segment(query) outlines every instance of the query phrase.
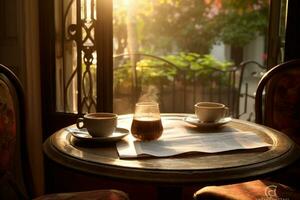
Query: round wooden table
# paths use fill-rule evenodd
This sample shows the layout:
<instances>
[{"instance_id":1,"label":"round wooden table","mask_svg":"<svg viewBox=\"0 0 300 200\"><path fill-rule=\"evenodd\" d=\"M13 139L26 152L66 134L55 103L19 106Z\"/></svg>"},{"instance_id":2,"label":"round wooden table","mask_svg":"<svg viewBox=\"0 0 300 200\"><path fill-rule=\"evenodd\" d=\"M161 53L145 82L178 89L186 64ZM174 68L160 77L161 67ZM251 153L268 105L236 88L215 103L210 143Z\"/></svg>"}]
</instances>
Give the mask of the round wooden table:
<instances>
[{"instance_id":1,"label":"round wooden table","mask_svg":"<svg viewBox=\"0 0 300 200\"><path fill-rule=\"evenodd\" d=\"M250 131L257 134L272 146L268 148L264 148L248 150L238 150L211 154L197 153L164 158L154 158L154 157L130 159L120 159L115 144L93 146L93 148L76 142L71 134L64 129L59 130L46 140L44 144L44 151L50 159L64 166L87 173L133 181L141 181L166 186L181 186L187 184L197 183L205 185L216 184L221 184L225 182L236 182L254 179L262 175L266 175L289 165L300 157L299 150L295 143L284 134L273 129L260 125L246 121L236 119L232 119L232 121L214 130L208 130L213 132L224 131ZM166 121L174 123L180 123L190 114L161 114L163 125ZM130 128L132 119L132 115L120 115L117 126L125 128ZM208 131L197 128L187 124L183 127L191 129L196 132Z\"/></svg>"}]
</instances>

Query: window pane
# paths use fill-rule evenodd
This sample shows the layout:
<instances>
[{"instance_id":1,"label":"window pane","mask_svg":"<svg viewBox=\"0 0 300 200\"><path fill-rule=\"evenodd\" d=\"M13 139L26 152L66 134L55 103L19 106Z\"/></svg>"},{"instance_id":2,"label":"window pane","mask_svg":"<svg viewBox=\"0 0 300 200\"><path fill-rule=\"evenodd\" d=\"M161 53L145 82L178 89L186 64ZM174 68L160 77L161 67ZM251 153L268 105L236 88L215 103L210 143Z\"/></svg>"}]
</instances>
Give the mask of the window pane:
<instances>
[{"instance_id":1,"label":"window pane","mask_svg":"<svg viewBox=\"0 0 300 200\"><path fill-rule=\"evenodd\" d=\"M158 101L163 112L193 112L193 105L198 101L216 101L225 103L230 108L231 114L235 117L248 117L253 112L254 94L257 83L264 71L267 55L267 38L269 7L269 0L261 0L246 1L238 0L227 1L215 0L154 0L150 1L140 0L115 0L113 14L114 33L113 37L114 47L114 83L113 87L114 97L114 112L120 113L131 113L137 101L153 100ZM92 112L96 110L97 98L97 86L96 73L97 55L95 49L95 31L96 11L95 0L67 0L61 1L55 0L55 16L56 44L55 48L56 64L56 111L73 113ZM280 29L280 35L284 37L284 28ZM241 70L241 63L245 64L243 74ZM284 27L283 22L280 27Z\"/></svg>"},{"instance_id":2,"label":"window pane","mask_svg":"<svg viewBox=\"0 0 300 200\"><path fill-rule=\"evenodd\" d=\"M134 103L140 100L154 100L159 102L163 112L193 112L193 105L198 101L218 101L230 106L232 116L238 117L245 111L242 117L248 118L249 114L253 112L254 92L266 62L269 4L269 0L255 0L251 1L235 0L230 1L212 0L154 0L150 1L140 0L114 0L114 22L114 111L118 113L132 113ZM245 70L241 78L240 63L248 60L252 61L245 64ZM243 94L241 99L239 93Z\"/></svg>"}]
</instances>

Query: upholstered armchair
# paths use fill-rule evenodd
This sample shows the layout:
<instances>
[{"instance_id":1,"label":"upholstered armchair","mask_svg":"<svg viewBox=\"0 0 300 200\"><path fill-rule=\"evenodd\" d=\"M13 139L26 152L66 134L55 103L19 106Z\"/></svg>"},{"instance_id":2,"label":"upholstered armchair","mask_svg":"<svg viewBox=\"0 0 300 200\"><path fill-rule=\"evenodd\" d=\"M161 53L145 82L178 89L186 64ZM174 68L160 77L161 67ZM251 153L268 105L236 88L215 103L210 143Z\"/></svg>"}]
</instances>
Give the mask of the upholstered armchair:
<instances>
[{"instance_id":1,"label":"upholstered armchair","mask_svg":"<svg viewBox=\"0 0 300 200\"><path fill-rule=\"evenodd\" d=\"M32 176L28 159L26 143L26 139L24 99L24 94L21 83L12 71L8 68L0 64L0 199L6 200L33 199L34 197L32 190L33 183L32 182ZM92 191L84 191L69 193L51 194L42 196L35 198L38 200L50 199L61 200L71 199L82 200L86 199L93 200L127 200L128 196L124 192L117 190L94 190Z\"/></svg>"}]
</instances>

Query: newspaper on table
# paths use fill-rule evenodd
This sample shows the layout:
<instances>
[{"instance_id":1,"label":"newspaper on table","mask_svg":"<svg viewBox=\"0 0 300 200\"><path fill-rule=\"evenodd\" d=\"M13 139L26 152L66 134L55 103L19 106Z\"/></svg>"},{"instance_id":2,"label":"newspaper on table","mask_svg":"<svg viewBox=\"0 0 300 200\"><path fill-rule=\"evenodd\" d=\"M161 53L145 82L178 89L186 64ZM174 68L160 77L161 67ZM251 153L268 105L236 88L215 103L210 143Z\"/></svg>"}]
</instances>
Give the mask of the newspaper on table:
<instances>
[{"instance_id":1,"label":"newspaper on table","mask_svg":"<svg viewBox=\"0 0 300 200\"><path fill-rule=\"evenodd\" d=\"M151 141L137 141L131 135L127 140L123 140L117 143L117 148L120 158L126 159L133 158L148 156L161 157L167 157L191 152L212 153L216 153L234 150L253 149L272 146L272 145L264 141L262 137L252 132L243 132L237 131L229 132L214 132L200 133L191 131L183 126L179 126L173 127L165 127L162 137L157 140Z\"/></svg>"}]
</instances>

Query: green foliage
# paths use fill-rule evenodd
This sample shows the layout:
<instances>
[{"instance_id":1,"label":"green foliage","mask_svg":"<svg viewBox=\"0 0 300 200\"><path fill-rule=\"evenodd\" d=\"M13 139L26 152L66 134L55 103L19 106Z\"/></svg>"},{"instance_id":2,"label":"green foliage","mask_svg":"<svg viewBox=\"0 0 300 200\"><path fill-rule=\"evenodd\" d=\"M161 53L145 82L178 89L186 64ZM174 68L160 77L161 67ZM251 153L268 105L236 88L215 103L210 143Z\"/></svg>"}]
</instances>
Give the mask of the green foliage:
<instances>
[{"instance_id":1,"label":"green foliage","mask_svg":"<svg viewBox=\"0 0 300 200\"><path fill-rule=\"evenodd\" d=\"M247 44L252 40L258 35L265 35L267 30L268 20L269 0L251 0L247 1L241 0L230 0L226 1L223 1L223 7L218 15L214 20L217 21L218 26L222 26L219 37L224 43L236 46L242 47Z\"/></svg>"},{"instance_id":2,"label":"green foliage","mask_svg":"<svg viewBox=\"0 0 300 200\"><path fill-rule=\"evenodd\" d=\"M221 72L228 70L232 66L232 62L223 62L219 61L211 55L201 55L197 53L183 53L183 52L176 55L169 55L162 57L164 59L174 64L175 65L170 65L170 64L161 60L147 58L139 60L136 64L136 69L139 79L143 84L150 83L161 83L161 81L166 82L174 80L175 77L179 77L186 73L186 79L191 81L195 78L200 78L204 80L210 77L212 73L216 72L216 70ZM120 83L126 80L132 80L132 71L133 67L131 62L129 60L117 68L114 72L114 78ZM222 72L219 78L222 79Z\"/></svg>"},{"instance_id":3,"label":"green foliage","mask_svg":"<svg viewBox=\"0 0 300 200\"><path fill-rule=\"evenodd\" d=\"M164 57L171 62L176 63L179 68L183 71L184 71L187 77L187 80L191 80L195 78L198 79L200 78L204 80L210 77L210 75L211 75L217 71L221 71L220 76L222 72L228 70L233 64L230 62L226 62L228 61L223 62L219 61L211 55L209 54L201 55L197 53L180 53L181 54L179 54L175 56L172 55Z\"/></svg>"},{"instance_id":4,"label":"green foliage","mask_svg":"<svg viewBox=\"0 0 300 200\"><path fill-rule=\"evenodd\" d=\"M170 64L162 61L160 60L156 60L149 58L145 58L136 62L136 63L129 60L128 60L124 63L118 66L119 67L114 70L114 78L116 83L117 81L119 85L127 81L132 81L134 72L134 69L136 69L136 73L138 81L143 84L152 83L158 83L162 81L166 82L171 80L175 77L178 72L177 68L170 66Z\"/></svg>"}]
</instances>

